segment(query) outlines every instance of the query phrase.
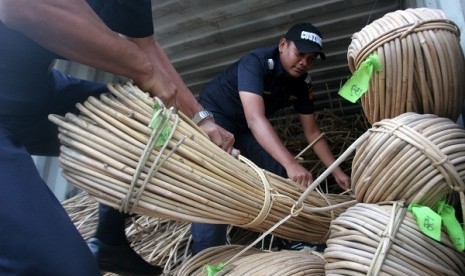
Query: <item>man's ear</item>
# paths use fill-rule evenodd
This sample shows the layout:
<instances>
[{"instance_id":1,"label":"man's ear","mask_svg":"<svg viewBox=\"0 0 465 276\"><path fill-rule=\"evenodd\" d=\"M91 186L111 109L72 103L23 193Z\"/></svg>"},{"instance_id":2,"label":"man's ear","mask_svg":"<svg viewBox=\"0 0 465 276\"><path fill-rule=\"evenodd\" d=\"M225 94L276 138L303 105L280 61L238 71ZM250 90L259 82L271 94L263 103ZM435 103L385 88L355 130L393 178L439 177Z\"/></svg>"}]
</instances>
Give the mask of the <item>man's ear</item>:
<instances>
[{"instance_id":1,"label":"man's ear","mask_svg":"<svg viewBox=\"0 0 465 276\"><path fill-rule=\"evenodd\" d=\"M289 41L284 38L281 38L278 45L279 46L279 50L281 53L284 49L285 48L288 46Z\"/></svg>"}]
</instances>

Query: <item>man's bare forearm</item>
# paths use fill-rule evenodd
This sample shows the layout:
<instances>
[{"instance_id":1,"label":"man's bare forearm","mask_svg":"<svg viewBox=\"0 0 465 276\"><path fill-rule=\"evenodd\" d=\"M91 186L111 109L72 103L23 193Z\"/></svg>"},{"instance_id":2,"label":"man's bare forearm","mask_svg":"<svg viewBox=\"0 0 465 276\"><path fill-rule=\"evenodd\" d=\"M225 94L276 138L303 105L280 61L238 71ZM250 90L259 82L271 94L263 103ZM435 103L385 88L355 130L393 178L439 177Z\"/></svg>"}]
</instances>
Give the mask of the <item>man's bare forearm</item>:
<instances>
[{"instance_id":1,"label":"man's bare forearm","mask_svg":"<svg viewBox=\"0 0 465 276\"><path fill-rule=\"evenodd\" d=\"M136 82L142 83L151 77L153 69L144 52L139 49L135 44L119 36L105 25L84 0L63 1L53 0L38 0L34 1L18 0L1 0L0 5L0 20L7 26L26 35L44 47L66 58L112 73L129 77Z\"/></svg>"},{"instance_id":2,"label":"man's bare forearm","mask_svg":"<svg viewBox=\"0 0 465 276\"><path fill-rule=\"evenodd\" d=\"M175 85L177 89L176 102L177 107L184 113L191 118L198 112L204 108L197 101L192 93L188 88L174 67L166 54L153 35L145 38L128 38L141 48L149 57L156 71L164 75L169 81Z\"/></svg>"}]
</instances>

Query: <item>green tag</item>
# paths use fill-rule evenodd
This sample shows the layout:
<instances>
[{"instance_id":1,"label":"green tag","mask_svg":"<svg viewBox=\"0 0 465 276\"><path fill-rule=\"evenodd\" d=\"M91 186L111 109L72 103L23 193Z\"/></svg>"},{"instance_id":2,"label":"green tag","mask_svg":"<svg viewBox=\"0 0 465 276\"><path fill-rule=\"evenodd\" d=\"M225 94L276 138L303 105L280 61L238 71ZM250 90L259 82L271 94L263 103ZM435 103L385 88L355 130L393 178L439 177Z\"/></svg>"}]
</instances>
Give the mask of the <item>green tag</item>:
<instances>
[{"instance_id":1,"label":"green tag","mask_svg":"<svg viewBox=\"0 0 465 276\"><path fill-rule=\"evenodd\" d=\"M435 212L429 207L415 204L409 204L408 209L414 216L421 231L426 235L437 241L441 241L441 230L442 218Z\"/></svg>"},{"instance_id":2,"label":"green tag","mask_svg":"<svg viewBox=\"0 0 465 276\"><path fill-rule=\"evenodd\" d=\"M223 269L224 264L220 263L216 265L206 265L205 267L208 276L213 276L218 272Z\"/></svg>"},{"instance_id":3,"label":"green tag","mask_svg":"<svg viewBox=\"0 0 465 276\"><path fill-rule=\"evenodd\" d=\"M160 135L156 142L155 147L159 147L163 146L169 137L171 131L171 127L168 123L161 131ZM161 125L165 123L165 120L170 120L166 116L160 115L153 119L149 127L152 130L159 127ZM153 111L154 113L161 107L157 102L154 106Z\"/></svg>"},{"instance_id":4,"label":"green tag","mask_svg":"<svg viewBox=\"0 0 465 276\"><path fill-rule=\"evenodd\" d=\"M455 209L451 206L445 203L445 201L440 201L438 204L438 214L442 217L443 223L451 240L458 251L463 251L465 248L465 233L455 215Z\"/></svg>"},{"instance_id":5,"label":"green tag","mask_svg":"<svg viewBox=\"0 0 465 276\"><path fill-rule=\"evenodd\" d=\"M369 87L369 83L373 72L373 70L380 71L382 70L382 66L380 61L378 55L372 53L360 66L354 73L350 79L343 85L338 94L342 97L351 102L354 103L367 91Z\"/></svg>"}]
</instances>

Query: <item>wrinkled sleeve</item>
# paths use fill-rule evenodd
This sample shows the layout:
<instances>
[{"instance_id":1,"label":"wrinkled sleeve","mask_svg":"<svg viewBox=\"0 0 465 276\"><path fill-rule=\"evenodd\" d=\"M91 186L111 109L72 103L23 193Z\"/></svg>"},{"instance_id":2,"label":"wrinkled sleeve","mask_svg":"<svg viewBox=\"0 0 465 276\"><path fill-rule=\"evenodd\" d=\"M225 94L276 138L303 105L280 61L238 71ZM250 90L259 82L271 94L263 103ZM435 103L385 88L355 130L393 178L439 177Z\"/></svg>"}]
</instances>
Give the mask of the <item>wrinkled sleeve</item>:
<instances>
[{"instance_id":1,"label":"wrinkled sleeve","mask_svg":"<svg viewBox=\"0 0 465 276\"><path fill-rule=\"evenodd\" d=\"M242 58L239 62L237 71L238 79L238 91L243 91L252 92L261 95L263 94L264 86L264 73L262 64L260 60L255 54L249 53Z\"/></svg>"}]
</instances>

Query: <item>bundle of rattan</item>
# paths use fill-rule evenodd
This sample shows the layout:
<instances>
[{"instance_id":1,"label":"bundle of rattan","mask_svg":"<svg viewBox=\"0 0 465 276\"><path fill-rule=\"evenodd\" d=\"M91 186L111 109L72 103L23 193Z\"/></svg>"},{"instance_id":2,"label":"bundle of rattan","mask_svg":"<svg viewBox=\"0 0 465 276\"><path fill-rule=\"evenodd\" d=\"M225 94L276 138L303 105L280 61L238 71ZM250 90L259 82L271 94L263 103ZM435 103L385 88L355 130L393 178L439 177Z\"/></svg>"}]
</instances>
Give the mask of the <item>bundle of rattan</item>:
<instances>
[{"instance_id":1,"label":"bundle of rattan","mask_svg":"<svg viewBox=\"0 0 465 276\"><path fill-rule=\"evenodd\" d=\"M421 233L412 215L396 201L394 204L369 204L359 203L350 208L331 223L331 232L324 255L327 262L325 266L326 275L416 275L420 276L427 275L465 275L465 253L456 251L446 232L441 233L441 243L434 240Z\"/></svg>"},{"instance_id":2,"label":"bundle of rattan","mask_svg":"<svg viewBox=\"0 0 465 276\"><path fill-rule=\"evenodd\" d=\"M71 183L88 192L99 201L119 209L124 212L183 221L230 224L260 232L265 231L291 213L296 214L276 229L275 235L292 240L315 242L324 242L327 238L330 221L355 202L349 195L325 194L315 190L297 207L295 203L305 189L296 183L260 169L245 158L236 159L213 144L199 128L183 115L165 107L134 86L129 83L125 85L108 85L113 95L102 95L100 99L91 97L83 104L78 104L79 116L69 113L65 117L50 115L50 120L59 125L59 137L62 143L60 161L65 178Z\"/></svg>"},{"instance_id":3,"label":"bundle of rattan","mask_svg":"<svg viewBox=\"0 0 465 276\"><path fill-rule=\"evenodd\" d=\"M463 195L465 188L464 182L465 176L465 130L451 120L430 114L418 114L409 112L391 119L386 119L374 124L372 128L367 131L368 137L357 149L352 166L352 189L358 201L365 203L376 203L384 201L404 200L408 203L412 202L433 207L440 200L444 199L449 195Z\"/></svg>"},{"instance_id":4,"label":"bundle of rattan","mask_svg":"<svg viewBox=\"0 0 465 276\"><path fill-rule=\"evenodd\" d=\"M183 264L178 271L177 276L200 276L207 275L207 269L209 266L218 271L215 275L218 276L222 275L239 276L251 275L255 276L276 275L284 276L303 275L325 275L324 268L325 262L322 254L317 252L308 250L296 251L282 251L272 252L262 251L252 248L246 251L236 259L235 256L245 247L228 245L207 249L201 252Z\"/></svg>"},{"instance_id":5,"label":"bundle of rattan","mask_svg":"<svg viewBox=\"0 0 465 276\"><path fill-rule=\"evenodd\" d=\"M128 222L125 230L127 238L131 245L138 254L151 264L163 266L165 274L170 275L177 269L180 264L191 256L190 245L190 224L185 222L180 222L154 218L146 216L133 216ZM85 240L93 236L96 229L98 217L98 202L93 198L89 196L85 191L61 203L69 215L75 225ZM104 275L112 275L110 272Z\"/></svg>"},{"instance_id":6,"label":"bundle of rattan","mask_svg":"<svg viewBox=\"0 0 465 276\"><path fill-rule=\"evenodd\" d=\"M354 34L347 54L350 71L354 72L369 55L374 54L379 55L383 70L373 74L368 91L361 98L362 108L371 124L385 118L392 118L405 112L429 113L455 120L459 117L465 86L465 70L463 53L460 46L459 29L453 22L447 19L442 11L433 9L420 8L395 11L388 14L366 26L360 31Z\"/></svg>"}]
</instances>

